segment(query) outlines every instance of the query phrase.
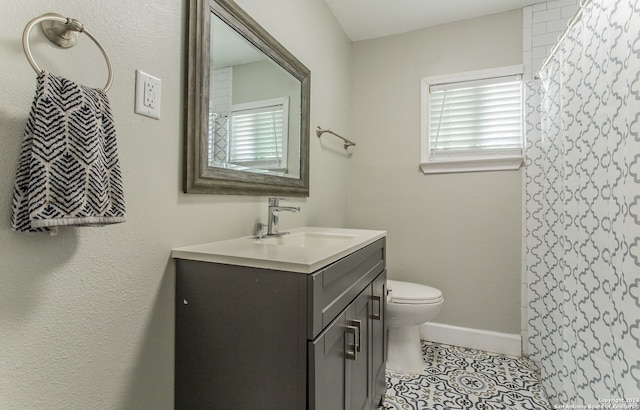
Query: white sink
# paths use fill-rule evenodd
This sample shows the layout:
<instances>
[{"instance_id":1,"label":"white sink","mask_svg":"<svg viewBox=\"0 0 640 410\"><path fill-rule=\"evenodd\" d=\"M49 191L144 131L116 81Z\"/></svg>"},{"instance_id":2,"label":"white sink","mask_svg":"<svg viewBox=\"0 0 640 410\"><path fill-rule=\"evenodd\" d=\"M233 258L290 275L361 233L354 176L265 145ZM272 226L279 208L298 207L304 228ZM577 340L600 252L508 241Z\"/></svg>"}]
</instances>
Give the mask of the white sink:
<instances>
[{"instance_id":1,"label":"white sink","mask_svg":"<svg viewBox=\"0 0 640 410\"><path fill-rule=\"evenodd\" d=\"M274 237L269 237L255 240L255 243L260 245L275 246L285 246L309 248L322 248L337 245L350 240L356 239L358 235L340 234L320 232L306 231L304 232L290 233L282 236Z\"/></svg>"},{"instance_id":2,"label":"white sink","mask_svg":"<svg viewBox=\"0 0 640 410\"><path fill-rule=\"evenodd\" d=\"M172 250L172 257L178 259L184 259L278 270L305 273L311 273L386 236L386 231L334 228L304 227L289 230L290 233L279 237L271 237L259 239L252 237L245 237L178 248Z\"/></svg>"}]
</instances>

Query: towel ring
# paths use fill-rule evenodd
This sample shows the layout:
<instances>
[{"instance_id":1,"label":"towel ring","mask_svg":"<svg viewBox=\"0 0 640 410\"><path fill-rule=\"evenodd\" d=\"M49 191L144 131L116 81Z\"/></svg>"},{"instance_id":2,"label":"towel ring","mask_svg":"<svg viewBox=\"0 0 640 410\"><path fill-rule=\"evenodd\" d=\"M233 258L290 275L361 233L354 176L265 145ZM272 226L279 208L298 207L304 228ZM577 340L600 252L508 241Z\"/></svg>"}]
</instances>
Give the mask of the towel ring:
<instances>
[{"instance_id":1,"label":"towel ring","mask_svg":"<svg viewBox=\"0 0 640 410\"><path fill-rule=\"evenodd\" d=\"M111 86L113 78L113 73L111 61L106 51L96 38L88 31L84 27L78 20L67 18L55 13L48 13L35 18L28 22L24 30L22 40L23 48L28 61L37 74L43 72L36 63L31 53L28 41L31 30L36 24L41 23L44 33L51 42L63 48L69 48L75 45L78 40L78 33L84 33L98 46L106 61L108 69L108 80L103 89L106 93Z\"/></svg>"}]
</instances>

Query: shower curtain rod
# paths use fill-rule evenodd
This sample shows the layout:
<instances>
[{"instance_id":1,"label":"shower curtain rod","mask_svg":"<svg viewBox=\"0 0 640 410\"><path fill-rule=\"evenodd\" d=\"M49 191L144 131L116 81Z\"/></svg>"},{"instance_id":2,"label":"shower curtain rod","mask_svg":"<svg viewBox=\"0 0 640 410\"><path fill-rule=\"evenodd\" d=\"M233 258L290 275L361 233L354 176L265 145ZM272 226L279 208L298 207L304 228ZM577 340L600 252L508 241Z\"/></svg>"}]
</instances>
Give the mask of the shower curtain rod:
<instances>
[{"instance_id":1,"label":"shower curtain rod","mask_svg":"<svg viewBox=\"0 0 640 410\"><path fill-rule=\"evenodd\" d=\"M571 29L581 20L584 9L593 1L591 0L580 0L579 4L580 8L572 18L568 21L567 26L563 32L559 35L557 44L552 48L549 56L545 60L538 71L538 73L542 71L547 65L553 57L559 48ZM540 78L537 74L535 78Z\"/></svg>"}]
</instances>

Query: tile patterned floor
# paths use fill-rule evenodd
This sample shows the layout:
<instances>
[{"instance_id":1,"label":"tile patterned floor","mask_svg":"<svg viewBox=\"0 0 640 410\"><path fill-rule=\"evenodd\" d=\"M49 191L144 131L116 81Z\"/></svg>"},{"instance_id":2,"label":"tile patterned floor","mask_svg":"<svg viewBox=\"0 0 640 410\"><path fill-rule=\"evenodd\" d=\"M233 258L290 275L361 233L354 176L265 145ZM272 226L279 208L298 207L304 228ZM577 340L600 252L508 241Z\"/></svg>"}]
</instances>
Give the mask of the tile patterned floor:
<instances>
[{"instance_id":1,"label":"tile patterned floor","mask_svg":"<svg viewBox=\"0 0 640 410\"><path fill-rule=\"evenodd\" d=\"M535 367L528 359L507 356L471 349L422 341L422 350L426 368L419 374L406 374L387 371L386 380L387 390L381 410L440 410L467 409L490 410L496 409L505 410L547 410L551 408L541 387Z\"/></svg>"}]
</instances>

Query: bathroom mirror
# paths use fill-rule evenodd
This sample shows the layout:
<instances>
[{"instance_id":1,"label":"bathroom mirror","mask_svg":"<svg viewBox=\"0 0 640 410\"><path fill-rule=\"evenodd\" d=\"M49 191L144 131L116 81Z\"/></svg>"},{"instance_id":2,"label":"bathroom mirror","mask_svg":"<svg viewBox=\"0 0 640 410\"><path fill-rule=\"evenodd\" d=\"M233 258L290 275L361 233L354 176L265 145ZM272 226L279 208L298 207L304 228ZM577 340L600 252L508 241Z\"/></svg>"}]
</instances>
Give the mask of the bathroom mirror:
<instances>
[{"instance_id":1,"label":"bathroom mirror","mask_svg":"<svg viewBox=\"0 0 640 410\"><path fill-rule=\"evenodd\" d=\"M187 50L186 130L185 150L184 193L256 195L309 196L309 131L310 71L234 2L230 0L190 0L189 7Z\"/></svg>"}]
</instances>

